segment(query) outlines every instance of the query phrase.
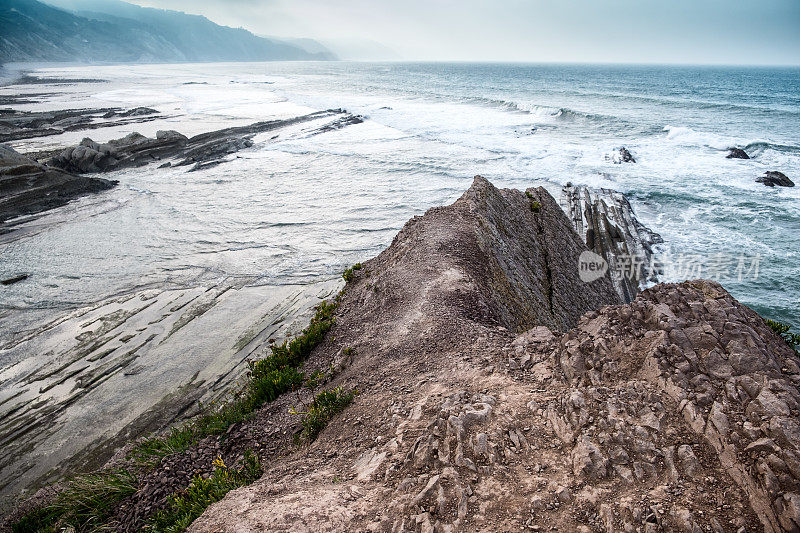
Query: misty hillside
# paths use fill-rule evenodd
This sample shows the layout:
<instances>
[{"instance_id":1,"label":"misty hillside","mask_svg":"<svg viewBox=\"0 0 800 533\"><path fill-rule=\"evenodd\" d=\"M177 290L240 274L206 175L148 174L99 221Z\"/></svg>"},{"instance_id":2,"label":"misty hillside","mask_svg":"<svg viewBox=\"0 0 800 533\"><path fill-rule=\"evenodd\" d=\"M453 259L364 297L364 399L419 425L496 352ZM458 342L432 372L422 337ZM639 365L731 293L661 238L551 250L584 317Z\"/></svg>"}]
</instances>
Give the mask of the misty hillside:
<instances>
[{"instance_id":1,"label":"misty hillside","mask_svg":"<svg viewBox=\"0 0 800 533\"><path fill-rule=\"evenodd\" d=\"M34 0L0 0L0 62L27 61L132 62L234 61L291 60L321 60L336 59L327 49L313 53L295 45L277 40L258 37L247 31L218 25L201 16L184 14L180 12L141 7L117 1L71 0L50 2L66 9L62 9Z\"/></svg>"}]
</instances>

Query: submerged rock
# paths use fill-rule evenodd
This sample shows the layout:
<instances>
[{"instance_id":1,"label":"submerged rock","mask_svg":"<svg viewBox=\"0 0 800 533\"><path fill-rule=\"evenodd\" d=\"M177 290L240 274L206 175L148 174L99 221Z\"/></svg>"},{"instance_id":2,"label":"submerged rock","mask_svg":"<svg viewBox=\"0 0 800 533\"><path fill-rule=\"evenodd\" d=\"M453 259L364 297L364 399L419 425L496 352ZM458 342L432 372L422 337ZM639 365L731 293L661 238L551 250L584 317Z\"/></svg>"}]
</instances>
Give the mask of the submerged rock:
<instances>
[{"instance_id":1,"label":"submerged rock","mask_svg":"<svg viewBox=\"0 0 800 533\"><path fill-rule=\"evenodd\" d=\"M21 274L16 276L2 280L0 280L0 284L5 285L11 285L25 280L30 276L27 274Z\"/></svg>"},{"instance_id":2,"label":"submerged rock","mask_svg":"<svg viewBox=\"0 0 800 533\"><path fill-rule=\"evenodd\" d=\"M730 148L729 153L725 158L732 159L750 159L750 157L743 149L739 148Z\"/></svg>"},{"instance_id":3,"label":"submerged rock","mask_svg":"<svg viewBox=\"0 0 800 533\"><path fill-rule=\"evenodd\" d=\"M628 149L624 147L621 147L612 154L610 158L611 161L616 164L629 163L637 163L634 157Z\"/></svg>"},{"instance_id":4,"label":"submerged rock","mask_svg":"<svg viewBox=\"0 0 800 533\"><path fill-rule=\"evenodd\" d=\"M769 187L779 186L784 187L795 187L795 183L784 174L778 171L767 171L764 176L758 177L755 181Z\"/></svg>"}]
</instances>

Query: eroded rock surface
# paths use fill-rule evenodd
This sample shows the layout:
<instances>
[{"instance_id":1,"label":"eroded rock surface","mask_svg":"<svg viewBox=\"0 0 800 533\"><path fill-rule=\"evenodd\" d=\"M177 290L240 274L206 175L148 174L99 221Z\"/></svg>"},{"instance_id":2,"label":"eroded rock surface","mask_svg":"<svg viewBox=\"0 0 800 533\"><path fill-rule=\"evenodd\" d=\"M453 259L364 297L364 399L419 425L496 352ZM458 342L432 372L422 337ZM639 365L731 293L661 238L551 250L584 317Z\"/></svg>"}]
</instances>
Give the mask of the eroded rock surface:
<instances>
[{"instance_id":1,"label":"eroded rock surface","mask_svg":"<svg viewBox=\"0 0 800 533\"><path fill-rule=\"evenodd\" d=\"M631 304L601 306L616 299L608 279L593 287L572 286L572 293L584 292L578 301L554 284L554 307L547 306L544 255L556 249L568 255L582 245L562 213L543 190L532 191L535 201L516 191L499 191L480 178L453 206L433 209L408 223L387 250L363 266L343 294L335 327L313 355L306 368L339 368L334 384L359 388L360 396L308 447L290 449L283 457L270 459L264 477L253 485L231 492L193 524L191 531L540 531L796 531L799 524L798 424L800 359L756 314L736 301L716 283L701 281L656 286L640 293ZM553 261L556 278L572 276ZM340 358L346 346L354 353L344 365ZM589 310L573 322L571 311ZM541 202L538 212L529 208L532 201Z\"/></svg>"},{"instance_id":2,"label":"eroded rock surface","mask_svg":"<svg viewBox=\"0 0 800 533\"><path fill-rule=\"evenodd\" d=\"M100 192L111 188L117 183L114 181L78 176L62 170L43 165L18 153L6 145L0 144L0 223L19 216L34 214L63 205L75 198L87 194Z\"/></svg>"},{"instance_id":3,"label":"eroded rock surface","mask_svg":"<svg viewBox=\"0 0 800 533\"><path fill-rule=\"evenodd\" d=\"M569 184L562 189L561 202L577 233L582 237L588 248L603 258L607 262L615 288L624 302L631 302L639 292L649 284L657 282L662 269L656 258L654 247L663 242L661 236L643 225L637 218L630 203L624 194L610 189L595 189L583 186L573 186Z\"/></svg>"}]
</instances>

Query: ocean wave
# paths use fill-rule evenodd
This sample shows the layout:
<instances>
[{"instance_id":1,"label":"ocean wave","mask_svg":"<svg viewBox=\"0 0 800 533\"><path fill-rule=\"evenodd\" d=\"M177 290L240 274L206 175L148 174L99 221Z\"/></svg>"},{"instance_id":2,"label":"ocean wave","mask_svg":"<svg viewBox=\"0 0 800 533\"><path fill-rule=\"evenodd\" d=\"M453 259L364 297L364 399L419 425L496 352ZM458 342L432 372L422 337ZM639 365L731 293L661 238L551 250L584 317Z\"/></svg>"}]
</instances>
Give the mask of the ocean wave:
<instances>
[{"instance_id":1,"label":"ocean wave","mask_svg":"<svg viewBox=\"0 0 800 533\"><path fill-rule=\"evenodd\" d=\"M733 147L742 147L752 157L756 157L768 150L791 153L800 153L800 146L787 144L774 143L762 140L749 140L743 142L734 138L708 132L698 131L688 127L667 125L662 130L667 133L667 138L677 144L703 146L719 150L727 150Z\"/></svg>"},{"instance_id":2,"label":"ocean wave","mask_svg":"<svg viewBox=\"0 0 800 533\"><path fill-rule=\"evenodd\" d=\"M465 100L470 103L475 103L508 111L530 115L540 118L548 118L558 120L572 120L579 119L595 121L604 121L616 118L614 117L584 112L562 107L545 106L532 103L526 103L509 100L487 98L481 97L473 97Z\"/></svg>"},{"instance_id":3,"label":"ocean wave","mask_svg":"<svg viewBox=\"0 0 800 533\"><path fill-rule=\"evenodd\" d=\"M754 141L756 142L751 142L744 146L744 150L752 157L758 156L768 150L772 150L780 152L791 153L800 153L800 146L772 143L765 141Z\"/></svg>"},{"instance_id":4,"label":"ocean wave","mask_svg":"<svg viewBox=\"0 0 800 533\"><path fill-rule=\"evenodd\" d=\"M725 150L732 147L741 145L735 139L707 132L698 131L688 127L667 125L662 130L667 133L667 139L678 144L687 145L704 146L720 150Z\"/></svg>"}]
</instances>

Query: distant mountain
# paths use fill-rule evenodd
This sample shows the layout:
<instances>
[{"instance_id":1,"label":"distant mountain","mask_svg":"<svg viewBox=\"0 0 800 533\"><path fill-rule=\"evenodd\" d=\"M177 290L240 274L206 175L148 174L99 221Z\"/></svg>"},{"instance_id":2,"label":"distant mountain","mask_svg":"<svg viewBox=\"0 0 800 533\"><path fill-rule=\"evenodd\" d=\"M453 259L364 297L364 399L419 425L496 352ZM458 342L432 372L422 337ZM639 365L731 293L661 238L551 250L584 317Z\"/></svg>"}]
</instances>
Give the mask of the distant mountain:
<instances>
[{"instance_id":1,"label":"distant mountain","mask_svg":"<svg viewBox=\"0 0 800 533\"><path fill-rule=\"evenodd\" d=\"M377 42L369 40L348 39L318 40L303 38L282 38L284 42L300 47L310 53L314 53L322 51L332 51L340 60L357 61L398 61L403 59L395 51Z\"/></svg>"},{"instance_id":2,"label":"distant mountain","mask_svg":"<svg viewBox=\"0 0 800 533\"><path fill-rule=\"evenodd\" d=\"M354 61L398 61L403 59L397 52L382 44L371 40L349 39L341 39L324 40L320 43L328 49L333 51L340 59Z\"/></svg>"},{"instance_id":3,"label":"distant mountain","mask_svg":"<svg viewBox=\"0 0 800 533\"><path fill-rule=\"evenodd\" d=\"M397 61L403 59L395 51L377 42L369 40L345 39L324 40L320 41L304 38L286 38L285 42L298 46L309 52L318 52L322 50L333 51L339 59L354 61Z\"/></svg>"},{"instance_id":4,"label":"distant mountain","mask_svg":"<svg viewBox=\"0 0 800 533\"><path fill-rule=\"evenodd\" d=\"M259 37L245 30L217 25L204 17L173 11L141 7L114 0L52 0L50 5L34 0L0 0L0 62L27 61L132 62L233 61L293 60L325 60L336 59L336 55L324 48L312 53L299 46L278 40Z\"/></svg>"}]
</instances>

